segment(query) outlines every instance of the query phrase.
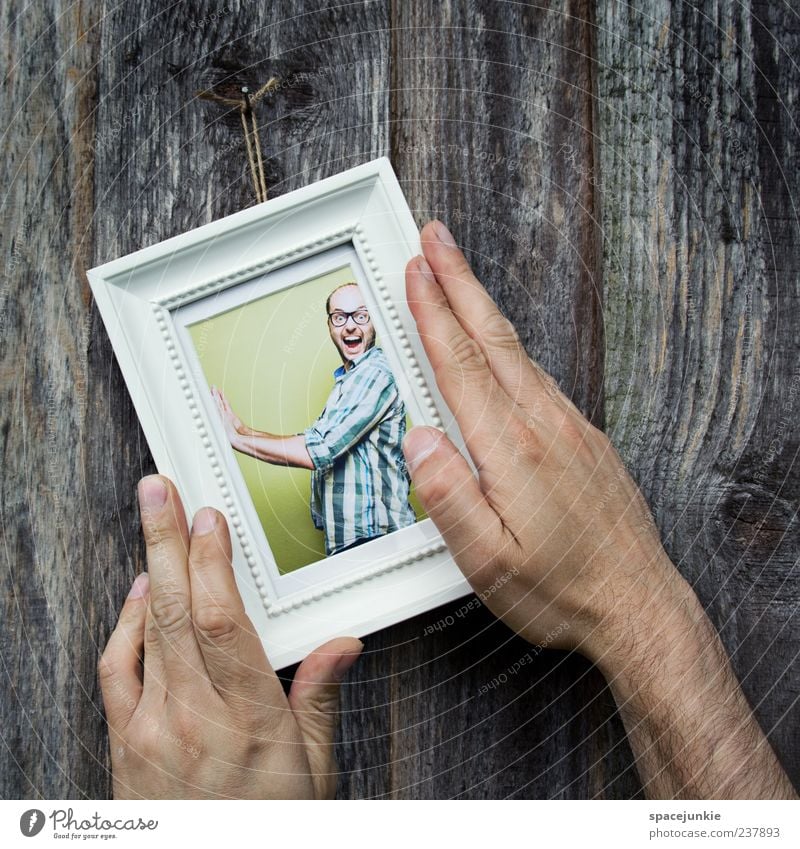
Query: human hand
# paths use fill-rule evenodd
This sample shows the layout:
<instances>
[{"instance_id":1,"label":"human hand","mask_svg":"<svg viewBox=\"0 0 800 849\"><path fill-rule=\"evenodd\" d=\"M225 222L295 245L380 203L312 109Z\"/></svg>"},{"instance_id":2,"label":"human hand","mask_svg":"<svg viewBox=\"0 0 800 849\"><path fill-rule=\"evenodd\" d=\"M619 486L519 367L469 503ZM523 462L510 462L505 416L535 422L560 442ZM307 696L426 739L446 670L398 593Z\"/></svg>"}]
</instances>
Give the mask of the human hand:
<instances>
[{"instance_id":1,"label":"human hand","mask_svg":"<svg viewBox=\"0 0 800 849\"><path fill-rule=\"evenodd\" d=\"M231 569L231 542L224 516L208 507L195 515L190 534L179 495L168 479L152 475L140 481L139 496L149 572L137 577L98 666L108 723L115 798L331 798L335 792L336 772L332 743L338 702L339 682L363 647L356 638L336 638L315 651L299 666L287 699L245 610Z\"/></svg>"},{"instance_id":2,"label":"human hand","mask_svg":"<svg viewBox=\"0 0 800 849\"><path fill-rule=\"evenodd\" d=\"M215 386L211 386L211 392L214 399L223 424L226 436L230 443L235 446L244 428L242 420L235 414L222 390Z\"/></svg>"},{"instance_id":3,"label":"human hand","mask_svg":"<svg viewBox=\"0 0 800 849\"><path fill-rule=\"evenodd\" d=\"M403 447L419 500L442 534L457 564L489 608L532 643L579 650L594 659L624 642L624 633L657 595L680 603L688 587L667 557L645 501L607 437L589 423L525 351L511 323L504 318L474 275L448 230L435 221L422 230L423 257L412 259L406 268L407 298L443 398L454 414L478 473L477 478L450 440L433 428L415 427L407 434Z\"/></svg>"}]
</instances>

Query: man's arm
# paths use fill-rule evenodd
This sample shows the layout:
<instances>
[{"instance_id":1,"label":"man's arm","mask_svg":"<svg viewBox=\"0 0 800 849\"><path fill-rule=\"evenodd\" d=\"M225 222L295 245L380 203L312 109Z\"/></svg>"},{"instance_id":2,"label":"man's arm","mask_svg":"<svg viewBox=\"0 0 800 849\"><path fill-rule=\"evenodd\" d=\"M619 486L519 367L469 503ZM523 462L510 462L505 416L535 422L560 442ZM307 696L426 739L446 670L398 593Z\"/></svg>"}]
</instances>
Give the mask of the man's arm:
<instances>
[{"instance_id":1,"label":"man's arm","mask_svg":"<svg viewBox=\"0 0 800 849\"><path fill-rule=\"evenodd\" d=\"M255 458L269 463L313 470L314 464L306 447L305 437L301 435L277 435L257 430L244 424L234 412L223 392L215 386L211 390L219 411L228 440L234 449Z\"/></svg>"},{"instance_id":2,"label":"man's arm","mask_svg":"<svg viewBox=\"0 0 800 849\"><path fill-rule=\"evenodd\" d=\"M314 466L306 446L305 437L301 435L275 435L247 428L247 433L237 435L231 440L231 444L234 449L262 461L277 465L282 465L313 470Z\"/></svg>"},{"instance_id":3,"label":"man's arm","mask_svg":"<svg viewBox=\"0 0 800 849\"><path fill-rule=\"evenodd\" d=\"M458 566L491 610L531 643L582 652L597 664L607 678L619 706L647 795L652 797L743 798L796 798L795 792L753 716L717 636L693 592L667 556L646 503L607 437L589 424L544 371L528 357L511 324L501 314L472 272L449 232L439 224L427 224L421 235L425 256L411 261L406 270L408 301L443 396L455 416L479 475L475 477L465 459L445 436L432 428L412 427L402 445L421 504L441 532Z\"/></svg>"},{"instance_id":4,"label":"man's arm","mask_svg":"<svg viewBox=\"0 0 800 849\"><path fill-rule=\"evenodd\" d=\"M363 369L350 379L338 404L326 412L302 434L282 436L252 429L234 417L226 426L231 444L234 449L266 462L314 470L324 470L330 467L336 459L350 449L384 418L398 394L393 377L381 368ZM217 390L224 404L230 409L224 396Z\"/></svg>"},{"instance_id":5,"label":"man's arm","mask_svg":"<svg viewBox=\"0 0 800 849\"><path fill-rule=\"evenodd\" d=\"M625 601L620 604L617 627L609 629L611 638L601 650L594 649L587 652L603 672L612 691L629 738L645 793L652 798L797 799L797 795L756 721L737 680L722 643L691 587L670 564L664 563L664 586L651 585L635 613Z\"/></svg>"}]
</instances>

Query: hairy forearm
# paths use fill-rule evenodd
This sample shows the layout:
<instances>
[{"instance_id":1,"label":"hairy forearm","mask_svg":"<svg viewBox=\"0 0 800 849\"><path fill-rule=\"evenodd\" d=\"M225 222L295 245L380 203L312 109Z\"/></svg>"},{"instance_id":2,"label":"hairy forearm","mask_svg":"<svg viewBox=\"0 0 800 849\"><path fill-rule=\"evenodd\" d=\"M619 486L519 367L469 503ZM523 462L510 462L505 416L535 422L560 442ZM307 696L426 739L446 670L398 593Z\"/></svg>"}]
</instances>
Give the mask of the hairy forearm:
<instances>
[{"instance_id":1,"label":"hairy forearm","mask_svg":"<svg viewBox=\"0 0 800 849\"><path fill-rule=\"evenodd\" d=\"M755 798L794 799L798 797L751 711L716 632L692 589L674 570L660 586L652 587L651 598L620 618L614 643L595 659L608 680L627 731L645 792L649 798L748 799Z\"/></svg>"},{"instance_id":2,"label":"hairy forearm","mask_svg":"<svg viewBox=\"0 0 800 849\"><path fill-rule=\"evenodd\" d=\"M257 459L273 464L309 469L313 470L314 466L306 447L303 435L280 436L258 431L242 425L239 429L238 434L231 439L231 444L234 449Z\"/></svg>"}]
</instances>

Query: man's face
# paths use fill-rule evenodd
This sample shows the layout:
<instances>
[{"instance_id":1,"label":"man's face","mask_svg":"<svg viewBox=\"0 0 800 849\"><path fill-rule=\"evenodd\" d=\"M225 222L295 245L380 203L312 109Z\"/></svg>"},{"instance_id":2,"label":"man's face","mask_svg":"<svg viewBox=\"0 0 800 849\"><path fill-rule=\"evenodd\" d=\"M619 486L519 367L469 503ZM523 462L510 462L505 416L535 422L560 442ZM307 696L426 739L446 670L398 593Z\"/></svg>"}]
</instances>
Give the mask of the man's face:
<instances>
[{"instance_id":1,"label":"man's face","mask_svg":"<svg viewBox=\"0 0 800 849\"><path fill-rule=\"evenodd\" d=\"M328 325L331 338L339 353L346 368L355 359L371 348L375 341L375 329L370 318L363 325L356 322L354 314L363 313L369 315L358 285L354 284L340 289L333 294L330 299ZM345 323L337 328L332 321L337 314L348 314Z\"/></svg>"}]
</instances>

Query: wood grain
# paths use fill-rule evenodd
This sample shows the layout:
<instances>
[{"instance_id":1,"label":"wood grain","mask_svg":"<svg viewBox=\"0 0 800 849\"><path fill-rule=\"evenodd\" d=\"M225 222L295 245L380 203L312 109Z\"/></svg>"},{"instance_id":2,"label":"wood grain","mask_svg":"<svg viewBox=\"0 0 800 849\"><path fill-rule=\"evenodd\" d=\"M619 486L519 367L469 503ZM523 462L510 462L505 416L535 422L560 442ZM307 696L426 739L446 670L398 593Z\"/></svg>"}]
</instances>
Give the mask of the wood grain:
<instances>
[{"instance_id":1,"label":"wood grain","mask_svg":"<svg viewBox=\"0 0 800 849\"><path fill-rule=\"evenodd\" d=\"M94 671L97 641L107 619L105 589L97 577L85 504L87 466L93 465L93 452L83 437L94 410L89 392L90 294L84 272L93 258L94 162L90 145L95 132L96 78L93 68L100 54L96 10L72 6L56 23L44 7L25 12L3 5L3 54L10 57L1 94L10 132L3 133L3 269L0 352L3 471L2 482L2 541L0 658L0 725L3 739L0 793L3 797L104 795L108 784L103 773L102 717L98 712ZM117 421L130 437L134 422ZM114 477L110 478L105 491L111 493Z\"/></svg>"},{"instance_id":2,"label":"wood grain","mask_svg":"<svg viewBox=\"0 0 800 849\"><path fill-rule=\"evenodd\" d=\"M84 269L254 204L238 116L195 96L203 88L230 94L276 75L283 81L260 112L270 194L275 196L379 155L390 154L419 224L436 215L445 220L532 353L597 424L607 426L654 508L669 550L712 614L760 719L793 779L799 782L797 630L797 418L800 405L798 141L790 105L798 96L798 37L791 10L762 3L709 12L656 0L644 12L623 4L572 0L564 4L446 0L436 4L379 0L328 7L302 0L233 5L142 0L103 13L92 5L3 6L1 39L9 63L0 97L10 128L1 140L3 180L0 354L2 442L0 612L0 798L104 798L111 793L107 741L94 667L133 576L144 567L134 483L154 467L86 283ZM595 670L578 656L531 649L482 609L465 610L461 601L366 638L366 653L344 684L338 750L343 798L633 797L641 790L609 691ZM508 674L528 654L524 673Z\"/></svg>"},{"instance_id":3,"label":"wood grain","mask_svg":"<svg viewBox=\"0 0 800 849\"><path fill-rule=\"evenodd\" d=\"M800 409L800 373L798 359L800 236L796 206L799 184L796 112L791 105L800 85L800 70L791 59L799 48L795 12L768 4L722 4L708 9L656 1L644 15L623 4L598 4L597 37L599 158L602 177L600 216L604 227L603 292L606 343L605 394L608 431L653 506L671 556L697 592L719 629L748 698L795 783L799 780L797 656L800 649L797 571L799 533L796 423Z\"/></svg>"},{"instance_id":4,"label":"wood grain","mask_svg":"<svg viewBox=\"0 0 800 849\"><path fill-rule=\"evenodd\" d=\"M602 337L596 261L599 232L593 220L594 188L579 172L593 160L591 26L586 2L549 10L535 4L466 3L397 4L394 17L392 158L419 225L436 216L448 222L478 274L508 317L518 326L527 349L598 425L602 418ZM631 795L639 789L624 736L601 677L580 657L539 653L480 611L458 617L462 602L397 627L392 680L395 746L402 753L392 767L392 797L543 798ZM447 627L426 634L441 619Z\"/></svg>"}]
</instances>

